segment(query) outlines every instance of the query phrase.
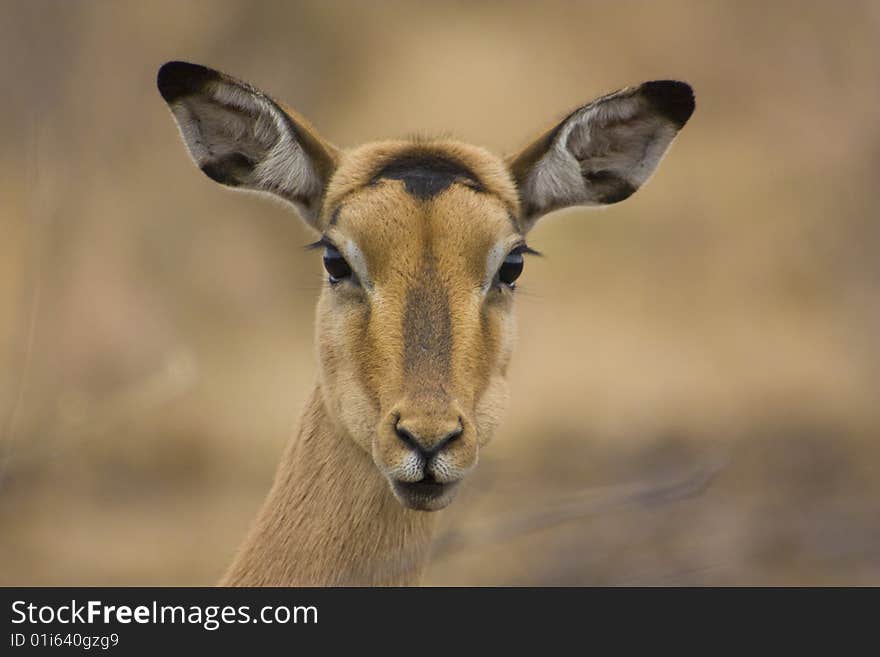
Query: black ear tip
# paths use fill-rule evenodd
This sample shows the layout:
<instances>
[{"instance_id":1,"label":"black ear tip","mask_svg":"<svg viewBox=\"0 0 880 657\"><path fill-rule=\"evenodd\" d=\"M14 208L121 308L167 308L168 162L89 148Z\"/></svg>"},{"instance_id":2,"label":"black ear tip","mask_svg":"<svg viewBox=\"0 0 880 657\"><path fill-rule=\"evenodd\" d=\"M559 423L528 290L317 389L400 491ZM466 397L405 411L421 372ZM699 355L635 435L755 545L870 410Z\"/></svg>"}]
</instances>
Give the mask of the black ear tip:
<instances>
[{"instance_id":1,"label":"black ear tip","mask_svg":"<svg viewBox=\"0 0 880 657\"><path fill-rule=\"evenodd\" d=\"M205 83L218 78L219 74L212 69L199 65L181 61L170 61L160 67L157 78L157 85L160 93L166 102L172 102L177 99L198 92Z\"/></svg>"},{"instance_id":2,"label":"black ear tip","mask_svg":"<svg viewBox=\"0 0 880 657\"><path fill-rule=\"evenodd\" d=\"M656 109L680 128L686 123L693 113L695 108L695 99L693 90L690 85L684 82L672 80L658 80L644 83L641 87L642 93L652 104Z\"/></svg>"}]
</instances>

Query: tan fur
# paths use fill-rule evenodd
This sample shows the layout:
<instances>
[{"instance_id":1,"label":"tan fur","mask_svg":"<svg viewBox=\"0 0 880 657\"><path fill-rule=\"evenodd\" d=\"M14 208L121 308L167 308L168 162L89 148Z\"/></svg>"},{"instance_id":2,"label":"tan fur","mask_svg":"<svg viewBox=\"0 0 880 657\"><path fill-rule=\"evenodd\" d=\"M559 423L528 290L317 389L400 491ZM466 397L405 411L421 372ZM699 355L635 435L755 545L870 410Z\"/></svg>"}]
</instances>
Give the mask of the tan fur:
<instances>
[{"instance_id":1,"label":"tan fur","mask_svg":"<svg viewBox=\"0 0 880 657\"><path fill-rule=\"evenodd\" d=\"M481 292L486 252L497 242L519 236L513 223L518 202L510 177L498 159L474 147L447 142L416 145L462 159L495 193L481 197L465 186L454 185L428 205L406 194L400 181L384 180L374 186L367 185L379 161L413 149L412 142L389 142L370 145L342 155L340 167L329 188L320 224L336 244L357 243L369 267L371 283L382 295L369 302L364 289L325 289L318 303L316 329L320 379L303 419L303 427L284 455L274 485L254 527L223 583L234 585L400 585L416 583L427 555L435 515L405 508L396 500L385 476L406 477L407 448L394 433L388 417L393 409L412 408L425 435L448 419L448 399L402 378L401 299L420 271L420 257L426 244L431 244L450 288L463 291L449 302L455 320L452 376L443 384L465 422L464 436L444 456L445 470L436 478L457 481L476 465L478 447L489 441L507 402L505 374L512 347L511 292L504 291L486 305ZM342 203L335 226L328 226L330 214Z\"/></svg>"},{"instance_id":2,"label":"tan fur","mask_svg":"<svg viewBox=\"0 0 880 657\"><path fill-rule=\"evenodd\" d=\"M227 585L400 585L417 583L428 554L436 513L453 499L459 482L472 471L501 419L507 402L506 374L515 338L513 288L498 281L499 269L541 213L566 205L617 202L644 183L687 116L687 84L660 82L625 90L583 107L507 162L480 148L448 140L376 142L344 152L324 141L303 119L251 87L209 69L179 62L162 67L158 87L170 106L196 163L217 182L276 195L294 204L350 266L353 274L325 287L318 302L316 321L318 379L303 416L300 431L285 450L275 481L251 531L221 583ZM408 186L412 179L378 174L387 167L415 159L453 163L438 191L422 194Z\"/></svg>"},{"instance_id":3,"label":"tan fur","mask_svg":"<svg viewBox=\"0 0 880 657\"><path fill-rule=\"evenodd\" d=\"M273 485L254 526L234 562L219 584L228 586L405 585L417 583L426 562L436 515L408 509L399 504L367 454L344 435L335 430L323 404L320 389L315 389L305 409L299 434L286 448Z\"/></svg>"}]
</instances>

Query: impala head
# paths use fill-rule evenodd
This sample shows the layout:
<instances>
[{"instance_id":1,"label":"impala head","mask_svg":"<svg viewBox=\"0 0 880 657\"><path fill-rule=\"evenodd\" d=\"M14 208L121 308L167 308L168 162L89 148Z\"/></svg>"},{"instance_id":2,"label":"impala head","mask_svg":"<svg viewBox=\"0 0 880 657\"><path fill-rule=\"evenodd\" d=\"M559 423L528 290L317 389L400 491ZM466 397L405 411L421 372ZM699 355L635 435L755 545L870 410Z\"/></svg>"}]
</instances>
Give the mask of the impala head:
<instances>
[{"instance_id":1,"label":"impala head","mask_svg":"<svg viewBox=\"0 0 880 657\"><path fill-rule=\"evenodd\" d=\"M250 86L209 68L173 61L160 68L158 84L196 164L213 180L229 186L272 194L296 206L306 222L319 233L327 282L318 303L317 333L321 389L329 414L343 432L368 453L403 505L428 511L445 507L454 496L456 484L476 465L479 449L491 439L507 402L506 374L515 336L513 305L516 283L530 250L525 238L539 217L562 206L614 204L632 195L648 178L695 107L691 88L682 82L658 81L619 91L580 108L513 157L504 160L476 147L446 140L378 142L344 152L324 141L304 119Z\"/></svg>"}]
</instances>

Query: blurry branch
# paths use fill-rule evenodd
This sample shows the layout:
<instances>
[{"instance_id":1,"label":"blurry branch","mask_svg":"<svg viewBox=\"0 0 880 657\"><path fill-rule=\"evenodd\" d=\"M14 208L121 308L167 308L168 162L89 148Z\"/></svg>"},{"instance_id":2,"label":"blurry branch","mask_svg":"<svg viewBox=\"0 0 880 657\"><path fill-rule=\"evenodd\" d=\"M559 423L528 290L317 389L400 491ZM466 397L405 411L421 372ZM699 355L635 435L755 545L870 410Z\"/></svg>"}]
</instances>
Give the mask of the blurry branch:
<instances>
[{"instance_id":1,"label":"blurry branch","mask_svg":"<svg viewBox=\"0 0 880 657\"><path fill-rule=\"evenodd\" d=\"M48 118L38 113L31 117L25 162L26 208L26 236L21 310L13 315L15 319L21 318L21 326L12 341L11 368L13 381L10 386L9 407L0 421L0 487L14 463L34 458L51 458L73 447L79 441L106 433L125 421L165 404L183 395L195 385L198 379L198 369L194 355L183 346L169 352L153 372L132 382L100 400L94 400L77 391L63 393L59 401L60 416L50 432L66 439L54 448L48 447L48 437L18 445L21 420L29 388L40 320L44 284L43 259L46 241L51 232L51 223L58 213L68 171L65 160L55 157L51 150L56 142Z\"/></svg>"},{"instance_id":2,"label":"blurry branch","mask_svg":"<svg viewBox=\"0 0 880 657\"><path fill-rule=\"evenodd\" d=\"M184 395L196 385L199 377L197 364L194 357L188 350L181 348L168 354L163 360L160 367L148 375L138 378L119 390L98 400L94 400L78 393L69 393L61 398L59 418L52 435L63 436L64 440L49 448L46 441L31 442L30 449L18 447L14 458L10 453L5 460L5 466L37 457L45 460L56 458L80 445L87 440L92 440L105 435L127 422L154 411Z\"/></svg>"},{"instance_id":3,"label":"blurry branch","mask_svg":"<svg viewBox=\"0 0 880 657\"><path fill-rule=\"evenodd\" d=\"M525 509L466 524L460 528L450 530L435 541L432 555L434 559L444 558L464 549L505 541L552 528L561 524L583 520L601 514L633 507L669 503L698 496L704 492L729 462L727 455L718 455L689 472L653 481L589 489L574 494L561 496L537 508Z\"/></svg>"},{"instance_id":4,"label":"blurry branch","mask_svg":"<svg viewBox=\"0 0 880 657\"><path fill-rule=\"evenodd\" d=\"M197 383L199 376L197 361L191 351L179 346L176 350L168 352L153 372L132 381L112 394L107 395L99 400L93 400L81 395L73 394L62 398L60 418L58 432L73 437L94 437L105 434L125 422L168 404L190 391Z\"/></svg>"},{"instance_id":5,"label":"blurry branch","mask_svg":"<svg viewBox=\"0 0 880 657\"><path fill-rule=\"evenodd\" d=\"M23 403L31 367L33 348L42 289L41 275L37 272L33 278L30 307L24 344L18 376L9 411L0 436L2 445L2 457L0 457L0 484L2 484L5 468L11 451L14 433ZM39 269L38 265L34 265L34 269Z\"/></svg>"},{"instance_id":6,"label":"blurry branch","mask_svg":"<svg viewBox=\"0 0 880 657\"><path fill-rule=\"evenodd\" d=\"M29 382L42 290L42 229L43 219L49 213L41 203L46 195L42 193L44 179L42 175L38 127L40 122L39 116L35 116L31 125L30 146L26 162L26 178L28 206L27 243L29 252L25 262L24 287L30 292L22 297L30 299L28 312L21 315L27 315L27 324L19 363L17 367L13 366L13 371L18 370L17 380L11 396L11 404L0 435L0 487L2 485L7 466L10 458L16 429ZM12 350L14 355L16 349L13 345Z\"/></svg>"}]
</instances>

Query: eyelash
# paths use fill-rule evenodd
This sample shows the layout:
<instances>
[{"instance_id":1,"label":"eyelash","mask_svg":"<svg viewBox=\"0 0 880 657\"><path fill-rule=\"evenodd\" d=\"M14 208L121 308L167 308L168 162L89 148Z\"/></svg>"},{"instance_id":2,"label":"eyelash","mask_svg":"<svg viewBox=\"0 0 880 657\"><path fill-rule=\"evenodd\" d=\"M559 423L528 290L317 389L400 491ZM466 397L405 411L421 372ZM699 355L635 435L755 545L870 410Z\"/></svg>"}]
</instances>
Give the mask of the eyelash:
<instances>
[{"instance_id":1,"label":"eyelash","mask_svg":"<svg viewBox=\"0 0 880 657\"><path fill-rule=\"evenodd\" d=\"M351 267L335 247L327 246L323 258L323 264L329 276L329 281L331 285L335 285L347 278L351 277L353 273Z\"/></svg>"},{"instance_id":2,"label":"eyelash","mask_svg":"<svg viewBox=\"0 0 880 657\"><path fill-rule=\"evenodd\" d=\"M516 282L522 273L524 266L524 261L523 254L540 255L540 253L530 247L526 244L522 243L513 248L507 255L499 268L495 278L495 282L496 286L504 286L513 291L516 287Z\"/></svg>"},{"instance_id":3,"label":"eyelash","mask_svg":"<svg viewBox=\"0 0 880 657\"><path fill-rule=\"evenodd\" d=\"M524 261L522 253L514 249L505 258L499 268L496 277L499 284L505 285L512 290L516 285L516 281L522 273L524 265Z\"/></svg>"}]
</instances>

